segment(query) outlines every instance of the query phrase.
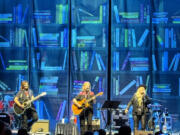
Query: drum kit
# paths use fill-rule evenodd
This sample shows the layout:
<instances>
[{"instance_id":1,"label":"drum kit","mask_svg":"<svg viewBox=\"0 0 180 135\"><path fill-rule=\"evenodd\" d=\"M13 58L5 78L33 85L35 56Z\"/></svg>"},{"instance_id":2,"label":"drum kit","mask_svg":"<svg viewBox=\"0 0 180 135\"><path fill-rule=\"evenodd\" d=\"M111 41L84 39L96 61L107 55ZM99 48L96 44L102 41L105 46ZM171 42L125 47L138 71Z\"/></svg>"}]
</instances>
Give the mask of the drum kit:
<instances>
[{"instance_id":1,"label":"drum kit","mask_svg":"<svg viewBox=\"0 0 180 135\"><path fill-rule=\"evenodd\" d=\"M10 129L14 129L18 128L19 124L19 117L15 115L14 110L13 112L14 98L14 94L16 93L12 92L4 92L3 90L2 94L0 91L0 120L4 122L10 127L12 128Z\"/></svg>"}]
</instances>

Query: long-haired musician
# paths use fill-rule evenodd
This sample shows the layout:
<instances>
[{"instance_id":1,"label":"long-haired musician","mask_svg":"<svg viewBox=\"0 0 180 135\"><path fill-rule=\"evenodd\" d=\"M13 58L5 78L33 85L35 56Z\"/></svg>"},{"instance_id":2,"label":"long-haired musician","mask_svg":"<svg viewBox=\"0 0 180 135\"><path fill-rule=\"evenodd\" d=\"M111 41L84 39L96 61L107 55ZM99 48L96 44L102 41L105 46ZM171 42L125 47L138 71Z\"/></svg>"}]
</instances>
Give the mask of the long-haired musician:
<instances>
[{"instance_id":1,"label":"long-haired musician","mask_svg":"<svg viewBox=\"0 0 180 135\"><path fill-rule=\"evenodd\" d=\"M131 99L127 106L127 109L126 107L125 113L128 113L128 111L131 105L133 106L133 113L134 127L134 131L138 129L139 127L139 121L141 121L141 124L142 130L145 130L146 126L146 114L148 111L147 104L150 103L150 98L147 96L146 91L146 86L144 85L140 85L137 89L136 93L134 95Z\"/></svg>"},{"instance_id":2,"label":"long-haired musician","mask_svg":"<svg viewBox=\"0 0 180 135\"><path fill-rule=\"evenodd\" d=\"M15 95L14 101L20 108L24 109L23 101L25 101L30 100L34 98L32 90L29 89L29 83L27 81L23 81L22 80L20 89L19 91L16 96ZM21 128L25 129L29 131L33 123L37 121L38 120L38 116L36 111L34 105L32 104L31 108L30 108L26 110L25 111L21 116L21 125L20 129ZM31 119L31 120L28 124L28 120Z\"/></svg>"}]
</instances>

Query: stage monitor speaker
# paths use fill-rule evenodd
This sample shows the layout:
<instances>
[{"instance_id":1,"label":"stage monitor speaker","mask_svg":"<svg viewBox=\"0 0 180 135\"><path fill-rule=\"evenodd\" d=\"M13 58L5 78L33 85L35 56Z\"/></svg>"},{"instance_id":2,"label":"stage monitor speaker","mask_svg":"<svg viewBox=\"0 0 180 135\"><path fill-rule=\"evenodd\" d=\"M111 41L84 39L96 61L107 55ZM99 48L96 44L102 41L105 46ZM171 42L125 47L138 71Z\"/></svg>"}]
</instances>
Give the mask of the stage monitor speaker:
<instances>
[{"instance_id":1,"label":"stage monitor speaker","mask_svg":"<svg viewBox=\"0 0 180 135\"><path fill-rule=\"evenodd\" d=\"M39 120L33 124L31 130L32 133L43 132L44 133L48 133L49 131L49 120Z\"/></svg>"},{"instance_id":2,"label":"stage monitor speaker","mask_svg":"<svg viewBox=\"0 0 180 135\"><path fill-rule=\"evenodd\" d=\"M153 131L148 131L136 130L135 133L135 135L153 135Z\"/></svg>"}]
</instances>

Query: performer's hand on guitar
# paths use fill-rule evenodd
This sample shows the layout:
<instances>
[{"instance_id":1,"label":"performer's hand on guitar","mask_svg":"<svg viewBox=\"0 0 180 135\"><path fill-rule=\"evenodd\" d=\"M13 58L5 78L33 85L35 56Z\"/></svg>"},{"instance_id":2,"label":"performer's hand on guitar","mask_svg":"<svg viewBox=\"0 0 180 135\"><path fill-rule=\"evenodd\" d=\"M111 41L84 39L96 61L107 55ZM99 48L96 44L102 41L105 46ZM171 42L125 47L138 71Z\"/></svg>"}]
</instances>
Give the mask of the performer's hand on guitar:
<instances>
[{"instance_id":1,"label":"performer's hand on guitar","mask_svg":"<svg viewBox=\"0 0 180 135\"><path fill-rule=\"evenodd\" d=\"M23 110L25 106L22 104L20 106Z\"/></svg>"},{"instance_id":2,"label":"performer's hand on guitar","mask_svg":"<svg viewBox=\"0 0 180 135\"><path fill-rule=\"evenodd\" d=\"M85 104L81 104L83 105L78 105L79 110L80 109L83 109L85 106Z\"/></svg>"}]
</instances>

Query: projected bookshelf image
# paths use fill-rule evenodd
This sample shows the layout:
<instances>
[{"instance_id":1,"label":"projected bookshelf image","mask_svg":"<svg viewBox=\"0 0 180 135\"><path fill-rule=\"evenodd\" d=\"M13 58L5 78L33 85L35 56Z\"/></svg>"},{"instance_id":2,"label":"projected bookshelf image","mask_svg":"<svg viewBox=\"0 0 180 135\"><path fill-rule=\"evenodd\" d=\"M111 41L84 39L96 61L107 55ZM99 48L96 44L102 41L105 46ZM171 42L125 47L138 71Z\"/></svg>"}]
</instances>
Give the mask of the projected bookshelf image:
<instances>
[{"instance_id":1,"label":"projected bookshelf image","mask_svg":"<svg viewBox=\"0 0 180 135\"><path fill-rule=\"evenodd\" d=\"M27 24L27 23L29 20L29 18L27 17L29 13L29 4L28 0L20 1L19 1L16 3L13 2L9 0L5 1L1 1L0 4L1 5L2 5L0 12L0 25L1 23L6 24Z\"/></svg>"},{"instance_id":2,"label":"projected bookshelf image","mask_svg":"<svg viewBox=\"0 0 180 135\"><path fill-rule=\"evenodd\" d=\"M107 98L107 77L108 43L108 5L108 1L104 0L80 1L76 0L72 0L72 10L71 8L72 16L72 23L71 54L71 71L70 94L70 101L82 91L82 85L85 81L89 81L91 84L91 89L96 95L100 92L104 92L104 94L97 98L97 102L94 106L94 108L100 108L102 104ZM100 111L94 110L94 117L103 120L100 116ZM72 113L70 111L70 116Z\"/></svg>"},{"instance_id":3,"label":"projected bookshelf image","mask_svg":"<svg viewBox=\"0 0 180 135\"><path fill-rule=\"evenodd\" d=\"M98 1L94 0L88 1L81 1L81 2L77 0L72 0L72 24L76 26L86 24L93 24L97 25L109 23L107 22L108 12L108 1L104 0L100 0Z\"/></svg>"},{"instance_id":4,"label":"projected bookshelf image","mask_svg":"<svg viewBox=\"0 0 180 135\"><path fill-rule=\"evenodd\" d=\"M18 91L20 87L20 83L23 79L27 79L28 80L29 65L28 58L28 50L26 49L19 49L19 50L8 47L9 48L2 48L1 46L0 51L0 59L1 61L0 72L2 84L1 90L5 91L3 92L12 91L16 92Z\"/></svg>"},{"instance_id":5,"label":"projected bookshelf image","mask_svg":"<svg viewBox=\"0 0 180 135\"><path fill-rule=\"evenodd\" d=\"M180 42L179 33L180 27L179 23L180 23L179 17L180 19L180 14L176 9L176 5L166 0L167 1L163 1L155 2L152 17L152 22L153 26L152 33L153 34L152 38L153 52L152 56L153 72L153 78L152 94L154 97L172 99L179 96L179 86L177 88L177 84L179 85L179 51L180 45L179 47ZM180 2L176 0L177 4Z\"/></svg>"},{"instance_id":6,"label":"projected bookshelf image","mask_svg":"<svg viewBox=\"0 0 180 135\"><path fill-rule=\"evenodd\" d=\"M151 9L151 5L149 0L145 1L141 0L133 0L135 1L127 0L126 1L120 0L113 0L112 3L112 23L115 24L127 24L125 23L132 24L149 24L150 22ZM133 5L133 9L132 7Z\"/></svg>"},{"instance_id":7,"label":"projected bookshelf image","mask_svg":"<svg viewBox=\"0 0 180 135\"><path fill-rule=\"evenodd\" d=\"M62 120L62 118L67 117L68 113L68 109L67 105L68 101L68 82L69 76L68 78L69 66L69 27L69 4L67 0L58 1L54 0L51 1L47 0L38 0L34 1L34 5L32 13L32 23L31 30L32 28L31 38L32 43L31 50L31 75L30 79L32 83L32 87L36 90L36 93L39 94L42 92L47 92L47 95L38 103L39 107L38 109L38 113L42 119L47 119L51 120L51 124L50 129L55 129L56 123Z\"/></svg>"},{"instance_id":8,"label":"projected bookshelf image","mask_svg":"<svg viewBox=\"0 0 180 135\"><path fill-rule=\"evenodd\" d=\"M115 28L113 24L112 29L112 49L115 50L131 49L135 50L142 49L140 50L146 49L144 50L150 49L150 28L147 26L127 26L125 27L121 25L117 27L115 24Z\"/></svg>"},{"instance_id":9,"label":"projected bookshelf image","mask_svg":"<svg viewBox=\"0 0 180 135\"><path fill-rule=\"evenodd\" d=\"M69 21L68 20L68 12L69 8L67 0L58 1L54 0L51 1L47 0L39 0L35 2L35 6L33 12L33 20L34 24L39 24L48 26L48 24L56 26L61 25L67 25Z\"/></svg>"},{"instance_id":10,"label":"projected bookshelf image","mask_svg":"<svg viewBox=\"0 0 180 135\"><path fill-rule=\"evenodd\" d=\"M150 56L149 50L145 50L143 51L139 49L140 50L135 50L131 51L127 50L114 51L112 55L112 70L111 91L112 93L111 94L113 99L125 98L129 99L133 94L136 90L137 87L141 84L147 84L148 88L150 85L150 68L151 70L150 61L151 61Z\"/></svg>"},{"instance_id":11,"label":"projected bookshelf image","mask_svg":"<svg viewBox=\"0 0 180 135\"><path fill-rule=\"evenodd\" d=\"M112 24L111 29L111 59L111 100L119 100L123 98L123 104L127 104L130 99L136 91L137 87L141 84L146 84L149 88L151 87L150 83L151 67L151 53L150 55L151 49L151 28L150 21L151 9L151 5L150 1L130 1L112 0L112 6L111 10L112 16L111 20ZM150 91L147 92L150 93ZM133 9L132 7L133 4Z\"/></svg>"}]
</instances>

